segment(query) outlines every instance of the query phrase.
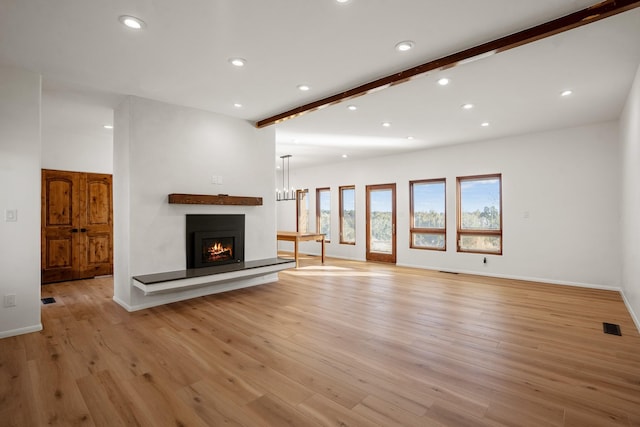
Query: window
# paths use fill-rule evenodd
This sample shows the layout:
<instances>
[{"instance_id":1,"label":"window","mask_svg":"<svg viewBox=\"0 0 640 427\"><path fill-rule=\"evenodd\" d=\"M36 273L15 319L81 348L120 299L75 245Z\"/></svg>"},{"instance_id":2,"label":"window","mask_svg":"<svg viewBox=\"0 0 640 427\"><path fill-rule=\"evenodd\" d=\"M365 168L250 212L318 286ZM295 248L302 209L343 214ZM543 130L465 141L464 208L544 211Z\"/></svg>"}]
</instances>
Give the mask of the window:
<instances>
[{"instance_id":1,"label":"window","mask_svg":"<svg viewBox=\"0 0 640 427\"><path fill-rule=\"evenodd\" d=\"M435 179L431 180L410 181L410 248L446 251L446 183L445 179Z\"/></svg>"},{"instance_id":2,"label":"window","mask_svg":"<svg viewBox=\"0 0 640 427\"><path fill-rule=\"evenodd\" d=\"M355 244L355 186L344 186L339 188L340 198L339 197L340 205L340 244Z\"/></svg>"},{"instance_id":3,"label":"window","mask_svg":"<svg viewBox=\"0 0 640 427\"><path fill-rule=\"evenodd\" d=\"M296 228L298 232L306 233L309 229L309 223L308 190L306 189L302 190L296 190Z\"/></svg>"},{"instance_id":4,"label":"window","mask_svg":"<svg viewBox=\"0 0 640 427\"><path fill-rule=\"evenodd\" d=\"M502 254L502 223L501 174L464 177L457 177L457 198L458 204L457 227L457 251L463 252Z\"/></svg>"},{"instance_id":5,"label":"window","mask_svg":"<svg viewBox=\"0 0 640 427\"><path fill-rule=\"evenodd\" d=\"M316 229L318 233L325 235L325 242L330 242L330 236L331 228L330 224L331 206L331 194L329 188L318 188L316 191Z\"/></svg>"}]
</instances>

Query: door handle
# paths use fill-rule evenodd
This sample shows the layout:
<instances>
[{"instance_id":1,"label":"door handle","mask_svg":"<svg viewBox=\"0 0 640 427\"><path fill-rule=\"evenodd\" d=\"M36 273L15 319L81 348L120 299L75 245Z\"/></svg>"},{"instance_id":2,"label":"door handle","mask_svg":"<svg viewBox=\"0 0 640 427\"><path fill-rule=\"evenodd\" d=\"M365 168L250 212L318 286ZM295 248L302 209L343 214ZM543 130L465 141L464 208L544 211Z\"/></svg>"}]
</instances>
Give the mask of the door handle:
<instances>
[{"instance_id":1,"label":"door handle","mask_svg":"<svg viewBox=\"0 0 640 427\"><path fill-rule=\"evenodd\" d=\"M87 232L87 229L86 228L82 228L81 227L80 232Z\"/></svg>"},{"instance_id":2,"label":"door handle","mask_svg":"<svg viewBox=\"0 0 640 427\"><path fill-rule=\"evenodd\" d=\"M74 229L71 229L72 234L73 233L77 233L79 230L76 228L72 228Z\"/></svg>"}]
</instances>

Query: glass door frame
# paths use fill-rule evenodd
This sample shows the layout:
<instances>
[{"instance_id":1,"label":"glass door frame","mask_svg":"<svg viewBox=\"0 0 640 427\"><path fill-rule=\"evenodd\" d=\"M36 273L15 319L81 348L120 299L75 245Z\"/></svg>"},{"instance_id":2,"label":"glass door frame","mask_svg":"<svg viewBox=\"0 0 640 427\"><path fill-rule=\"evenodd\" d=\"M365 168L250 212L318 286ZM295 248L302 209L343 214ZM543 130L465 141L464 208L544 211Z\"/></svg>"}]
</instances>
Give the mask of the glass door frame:
<instances>
[{"instance_id":1,"label":"glass door frame","mask_svg":"<svg viewBox=\"0 0 640 427\"><path fill-rule=\"evenodd\" d=\"M367 185L366 188L366 260L371 261L391 263L395 264L397 256L396 245L396 233L397 229L396 224L396 183L391 183L389 184ZM391 190L391 216L392 226L391 245L392 243L391 253L371 252L371 193L380 190Z\"/></svg>"}]
</instances>

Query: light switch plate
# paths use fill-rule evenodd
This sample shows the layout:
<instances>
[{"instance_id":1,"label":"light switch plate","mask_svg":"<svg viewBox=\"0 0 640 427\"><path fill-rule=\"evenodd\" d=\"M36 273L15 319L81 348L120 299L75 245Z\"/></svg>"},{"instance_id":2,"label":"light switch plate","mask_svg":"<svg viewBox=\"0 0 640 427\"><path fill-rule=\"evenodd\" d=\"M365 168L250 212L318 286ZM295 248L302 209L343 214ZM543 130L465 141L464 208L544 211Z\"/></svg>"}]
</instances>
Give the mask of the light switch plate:
<instances>
[{"instance_id":1,"label":"light switch plate","mask_svg":"<svg viewBox=\"0 0 640 427\"><path fill-rule=\"evenodd\" d=\"M6 209L5 212L5 222L17 222L17 209Z\"/></svg>"},{"instance_id":2,"label":"light switch plate","mask_svg":"<svg viewBox=\"0 0 640 427\"><path fill-rule=\"evenodd\" d=\"M4 296L4 304L3 304L5 308L14 307L16 306L16 295L14 294L7 294L5 295Z\"/></svg>"}]
</instances>

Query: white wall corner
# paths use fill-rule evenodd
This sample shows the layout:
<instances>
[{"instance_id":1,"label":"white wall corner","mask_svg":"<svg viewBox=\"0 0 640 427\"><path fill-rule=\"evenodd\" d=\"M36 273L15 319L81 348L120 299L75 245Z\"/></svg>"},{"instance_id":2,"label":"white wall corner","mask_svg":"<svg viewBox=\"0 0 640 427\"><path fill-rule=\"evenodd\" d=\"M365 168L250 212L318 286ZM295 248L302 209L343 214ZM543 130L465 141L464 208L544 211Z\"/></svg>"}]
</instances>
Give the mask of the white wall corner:
<instances>
[{"instance_id":1,"label":"white wall corner","mask_svg":"<svg viewBox=\"0 0 640 427\"><path fill-rule=\"evenodd\" d=\"M634 308L629 301L626 296L624 290L620 292L626 307L639 333L640 333L640 317L635 313Z\"/></svg>"}]
</instances>

